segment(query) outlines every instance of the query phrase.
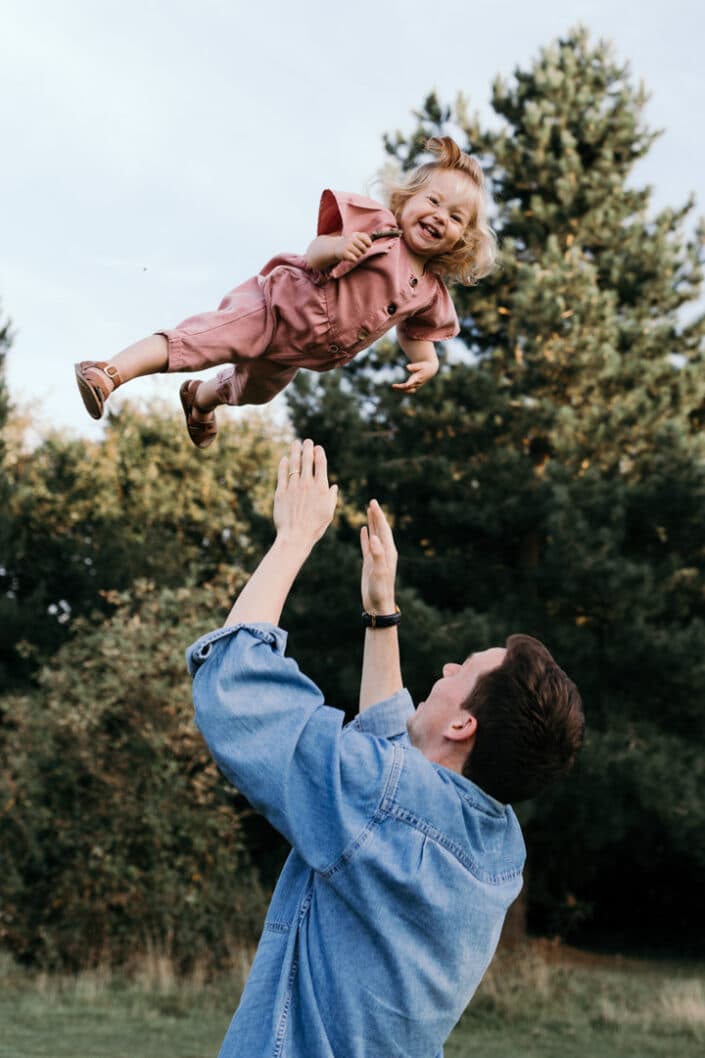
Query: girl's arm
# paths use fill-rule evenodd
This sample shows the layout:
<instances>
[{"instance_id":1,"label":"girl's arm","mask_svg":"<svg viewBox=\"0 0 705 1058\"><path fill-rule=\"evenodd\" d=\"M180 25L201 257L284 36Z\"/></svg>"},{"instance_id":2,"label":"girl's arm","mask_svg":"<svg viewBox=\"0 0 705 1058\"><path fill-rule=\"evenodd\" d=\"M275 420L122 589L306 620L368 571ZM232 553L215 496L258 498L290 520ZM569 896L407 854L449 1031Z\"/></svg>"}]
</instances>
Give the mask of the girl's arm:
<instances>
[{"instance_id":1,"label":"girl's arm","mask_svg":"<svg viewBox=\"0 0 705 1058\"><path fill-rule=\"evenodd\" d=\"M372 244L372 240L368 234L361 232L353 232L346 235L340 233L318 236L310 244L305 255L308 266L312 269L322 271L335 265L344 260L355 262L361 258Z\"/></svg>"},{"instance_id":2,"label":"girl's arm","mask_svg":"<svg viewBox=\"0 0 705 1058\"><path fill-rule=\"evenodd\" d=\"M393 384L392 388L407 392L413 392L432 378L439 371L439 363L433 341L412 339L397 331L397 340L402 350L411 362L406 368L412 375L406 382Z\"/></svg>"}]
</instances>

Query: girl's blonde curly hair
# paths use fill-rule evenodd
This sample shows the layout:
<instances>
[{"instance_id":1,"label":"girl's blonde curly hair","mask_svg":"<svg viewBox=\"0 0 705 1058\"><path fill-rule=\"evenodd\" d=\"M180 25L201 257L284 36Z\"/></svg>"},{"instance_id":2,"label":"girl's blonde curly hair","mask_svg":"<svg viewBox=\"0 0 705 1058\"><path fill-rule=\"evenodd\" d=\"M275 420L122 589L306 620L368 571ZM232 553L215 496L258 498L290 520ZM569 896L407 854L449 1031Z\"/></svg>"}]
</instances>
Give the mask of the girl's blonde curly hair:
<instances>
[{"instance_id":1,"label":"girl's blonde curly hair","mask_svg":"<svg viewBox=\"0 0 705 1058\"><path fill-rule=\"evenodd\" d=\"M411 172L405 180L398 182L386 179L385 184L389 207L399 222L405 203L422 188L432 173L442 169L457 171L467 176L475 191L472 213L461 240L453 250L429 259L428 270L448 281L453 281L472 286L494 269L497 251L496 238L487 218L487 198L482 170L478 163L471 157L463 152L450 136L429 138L425 144L425 150L437 156L437 160L420 165Z\"/></svg>"}]
</instances>

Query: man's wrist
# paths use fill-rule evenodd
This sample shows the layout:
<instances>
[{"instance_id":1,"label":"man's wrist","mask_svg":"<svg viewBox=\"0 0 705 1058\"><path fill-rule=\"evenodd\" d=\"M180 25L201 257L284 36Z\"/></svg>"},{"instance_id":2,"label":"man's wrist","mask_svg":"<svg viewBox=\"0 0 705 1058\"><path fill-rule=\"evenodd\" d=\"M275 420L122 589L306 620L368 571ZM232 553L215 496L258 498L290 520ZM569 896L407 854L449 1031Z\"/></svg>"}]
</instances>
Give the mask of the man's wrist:
<instances>
[{"instance_id":1,"label":"man's wrist","mask_svg":"<svg viewBox=\"0 0 705 1058\"><path fill-rule=\"evenodd\" d=\"M397 606L395 598L396 597L392 596L386 599L373 601L363 599L363 608L365 612L374 613L382 615L395 613Z\"/></svg>"},{"instance_id":2,"label":"man's wrist","mask_svg":"<svg viewBox=\"0 0 705 1058\"><path fill-rule=\"evenodd\" d=\"M284 530L278 530L271 550L276 552L283 562L294 564L303 565L312 551L315 541L305 539L299 534Z\"/></svg>"}]
</instances>

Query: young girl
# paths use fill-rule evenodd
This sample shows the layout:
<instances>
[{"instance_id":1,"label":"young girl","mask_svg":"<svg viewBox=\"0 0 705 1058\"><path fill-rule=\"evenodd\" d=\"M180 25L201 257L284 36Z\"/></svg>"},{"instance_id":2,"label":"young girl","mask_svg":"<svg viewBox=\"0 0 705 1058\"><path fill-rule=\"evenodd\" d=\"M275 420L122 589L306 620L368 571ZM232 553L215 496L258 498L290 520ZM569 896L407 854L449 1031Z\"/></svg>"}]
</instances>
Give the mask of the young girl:
<instances>
[{"instance_id":1,"label":"young girl","mask_svg":"<svg viewBox=\"0 0 705 1058\"><path fill-rule=\"evenodd\" d=\"M282 255L271 260L258 275L226 294L217 311L191 317L172 330L164 330L132 345L107 362L82 361L75 368L80 393L89 415L99 420L110 392L132 378L159 372L189 372L223 364L233 365L208 381L185 381L179 390L189 436L196 446L203 449L213 442L217 429L214 410L218 405L266 404L291 381L300 366L322 372L346 363L396 325L398 343L409 360L410 378L393 386L403 392L414 392L437 373L438 362L433 343L456 335L460 327L444 280L473 284L493 268L496 241L488 223L481 167L448 137L430 139L425 146L437 159L415 169L404 182L389 187L389 209L366 197L324 190L320 204L317 235L304 256Z\"/></svg>"}]
</instances>

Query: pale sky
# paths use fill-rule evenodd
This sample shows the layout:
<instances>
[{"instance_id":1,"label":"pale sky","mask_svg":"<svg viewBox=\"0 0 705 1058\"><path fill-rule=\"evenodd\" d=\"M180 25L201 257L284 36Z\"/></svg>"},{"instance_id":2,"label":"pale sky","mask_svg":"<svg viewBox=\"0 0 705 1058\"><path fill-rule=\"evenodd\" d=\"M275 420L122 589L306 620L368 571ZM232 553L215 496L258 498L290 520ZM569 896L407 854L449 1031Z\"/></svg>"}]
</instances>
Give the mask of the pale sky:
<instances>
[{"instance_id":1,"label":"pale sky","mask_svg":"<svg viewBox=\"0 0 705 1058\"><path fill-rule=\"evenodd\" d=\"M680 206L692 191L705 213L705 146L703 142L705 8L699 0L534 0L497 0L486 6L459 0L327 0L247 0L2 0L0 30L0 302L17 335L6 364L11 399L35 407L46 424L94 438L100 430L83 409L72 377L74 360L107 358L132 341L216 305L224 293L253 274L277 251L302 252L314 235L319 192L326 186L364 193L383 161L382 133L413 128L412 111L434 87L447 103L460 92L489 120L490 85L497 72L509 77L517 65L525 68L542 47L580 21L614 43L617 55L652 92L646 120L666 131L636 172L636 183L653 185L655 206ZM121 393L135 399L160 394L178 408L179 375L131 382Z\"/></svg>"}]
</instances>

